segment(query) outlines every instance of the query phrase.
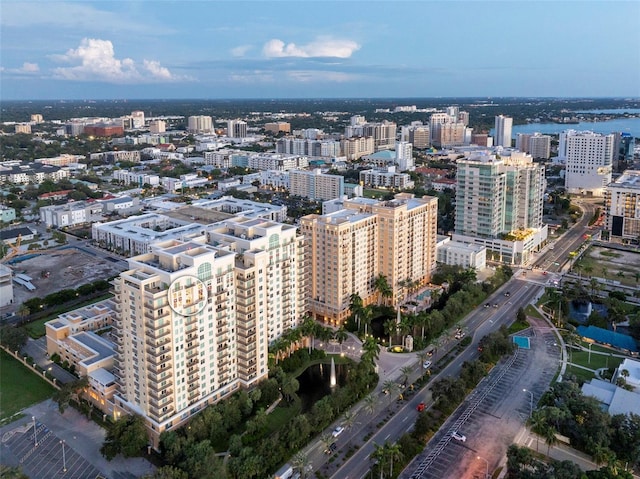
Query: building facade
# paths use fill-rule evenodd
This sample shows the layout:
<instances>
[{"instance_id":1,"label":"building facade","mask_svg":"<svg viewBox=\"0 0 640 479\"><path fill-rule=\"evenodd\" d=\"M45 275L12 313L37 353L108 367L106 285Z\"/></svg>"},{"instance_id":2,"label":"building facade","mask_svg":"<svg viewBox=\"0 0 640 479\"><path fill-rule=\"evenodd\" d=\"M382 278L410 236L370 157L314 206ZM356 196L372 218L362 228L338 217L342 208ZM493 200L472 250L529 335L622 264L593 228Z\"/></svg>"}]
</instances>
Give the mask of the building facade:
<instances>
[{"instance_id":1,"label":"building facade","mask_svg":"<svg viewBox=\"0 0 640 479\"><path fill-rule=\"evenodd\" d=\"M289 173L290 194L307 198L314 200L322 200L324 201L342 197L344 193L344 177L339 175L323 174L319 168L312 171L296 170L291 170Z\"/></svg>"},{"instance_id":2,"label":"building facade","mask_svg":"<svg viewBox=\"0 0 640 479\"><path fill-rule=\"evenodd\" d=\"M188 117L188 124L187 128L190 133L194 133L198 134L205 133L209 133L213 132L213 122L210 116L199 115L201 116L192 116Z\"/></svg>"},{"instance_id":3,"label":"building facade","mask_svg":"<svg viewBox=\"0 0 640 479\"><path fill-rule=\"evenodd\" d=\"M626 243L636 243L640 241L640 171L636 170L627 170L621 177L607 186L604 193L605 203L605 213L606 217L605 228L608 231L610 240Z\"/></svg>"},{"instance_id":4,"label":"building facade","mask_svg":"<svg viewBox=\"0 0 640 479\"><path fill-rule=\"evenodd\" d=\"M502 115L495 116L495 138L494 145L496 146L511 147L512 143L512 132L513 118Z\"/></svg>"},{"instance_id":5,"label":"building facade","mask_svg":"<svg viewBox=\"0 0 640 479\"><path fill-rule=\"evenodd\" d=\"M565 188L568 193L592 196L603 196L605 187L611 182L614 155L615 139L615 134L602 134L591 132L578 132L574 130L568 130L560 133L559 157L564 157L566 166L565 175Z\"/></svg>"}]
</instances>

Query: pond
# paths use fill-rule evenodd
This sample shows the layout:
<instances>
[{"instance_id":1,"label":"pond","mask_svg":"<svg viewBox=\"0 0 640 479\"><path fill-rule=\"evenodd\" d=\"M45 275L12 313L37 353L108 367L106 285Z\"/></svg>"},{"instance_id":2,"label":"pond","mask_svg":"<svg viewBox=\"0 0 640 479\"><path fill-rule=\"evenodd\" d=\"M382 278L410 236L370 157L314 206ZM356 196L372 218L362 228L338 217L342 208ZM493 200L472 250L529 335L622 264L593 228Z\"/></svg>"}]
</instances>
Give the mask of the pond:
<instances>
[{"instance_id":1,"label":"pond","mask_svg":"<svg viewBox=\"0 0 640 479\"><path fill-rule=\"evenodd\" d=\"M298 395L302 402L302 411L306 412L311 409L312 405L333 391L330 385L331 366L328 364L316 364L309 367L297 377L300 385ZM345 364L336 364L335 367L337 384L336 389L343 386L347 383L348 370L349 366Z\"/></svg>"}]
</instances>

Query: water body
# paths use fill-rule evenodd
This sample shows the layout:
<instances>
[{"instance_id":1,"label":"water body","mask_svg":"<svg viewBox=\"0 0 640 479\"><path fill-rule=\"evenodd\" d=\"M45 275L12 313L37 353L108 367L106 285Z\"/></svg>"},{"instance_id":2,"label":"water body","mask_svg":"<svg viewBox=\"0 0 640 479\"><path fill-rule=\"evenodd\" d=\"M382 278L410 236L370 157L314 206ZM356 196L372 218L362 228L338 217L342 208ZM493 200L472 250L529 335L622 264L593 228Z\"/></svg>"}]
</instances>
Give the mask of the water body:
<instances>
[{"instance_id":1,"label":"water body","mask_svg":"<svg viewBox=\"0 0 640 479\"><path fill-rule=\"evenodd\" d=\"M627 108L625 109L605 109L585 110L581 110L574 112L577 113L604 114L622 114L627 113L632 114L636 114L640 113L640 108Z\"/></svg>"},{"instance_id":2,"label":"water body","mask_svg":"<svg viewBox=\"0 0 640 479\"><path fill-rule=\"evenodd\" d=\"M640 138L640 118L619 118L606 121L583 121L576 124L542 123L532 123L521 125L514 125L512 129L512 135L515 140L517 133L526 133L530 134L538 132L545 134L553 134L557 135L563 131L570 129L581 131L592 131L597 133L606 134L614 132L620 132L627 133L636 138ZM640 109L630 109L628 110L592 110L588 113L600 113L607 114L628 112L629 113L640 113ZM490 135L495 135L495 130L491 129Z\"/></svg>"},{"instance_id":3,"label":"water body","mask_svg":"<svg viewBox=\"0 0 640 479\"><path fill-rule=\"evenodd\" d=\"M317 364L307 368L297 379L299 382L299 388L298 395L302 402L302 408L303 412L310 410L315 403L332 392L332 388L330 384L331 370L330 364ZM348 366L343 364L336 364L335 367L336 378L338 387L345 386L347 379L347 372Z\"/></svg>"}]
</instances>

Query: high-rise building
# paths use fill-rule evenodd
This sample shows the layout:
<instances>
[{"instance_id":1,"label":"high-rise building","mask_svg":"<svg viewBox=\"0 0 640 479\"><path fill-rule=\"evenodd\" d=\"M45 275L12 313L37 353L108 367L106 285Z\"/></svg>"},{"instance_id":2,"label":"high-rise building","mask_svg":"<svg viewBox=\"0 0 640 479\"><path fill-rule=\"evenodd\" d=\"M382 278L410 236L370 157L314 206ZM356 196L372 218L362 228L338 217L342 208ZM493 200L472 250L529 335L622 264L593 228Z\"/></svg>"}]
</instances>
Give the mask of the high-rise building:
<instances>
[{"instance_id":1,"label":"high-rise building","mask_svg":"<svg viewBox=\"0 0 640 479\"><path fill-rule=\"evenodd\" d=\"M516 134L516 149L522 152L531 154L534 159L549 159L550 153L551 137L548 135L543 135L537 132L533 134L525 133L520 133Z\"/></svg>"},{"instance_id":2,"label":"high-rise building","mask_svg":"<svg viewBox=\"0 0 640 479\"><path fill-rule=\"evenodd\" d=\"M590 132L577 132L573 130L568 130L560 133L559 157L566 157L565 188L569 194L585 194L593 196L603 196L605 187L611 182L615 140L615 134L602 134Z\"/></svg>"},{"instance_id":3,"label":"high-rise building","mask_svg":"<svg viewBox=\"0 0 640 479\"><path fill-rule=\"evenodd\" d=\"M152 134L156 134L163 133L166 131L166 122L163 120L152 120L150 123L150 131Z\"/></svg>"},{"instance_id":4,"label":"high-rise building","mask_svg":"<svg viewBox=\"0 0 640 479\"><path fill-rule=\"evenodd\" d=\"M429 125L431 137L431 144L435 141L439 135L440 125L453 122L450 115L446 113L434 113L430 116Z\"/></svg>"},{"instance_id":5,"label":"high-rise building","mask_svg":"<svg viewBox=\"0 0 640 479\"><path fill-rule=\"evenodd\" d=\"M368 123L363 126L363 136L368 137L372 137L374 140L374 147L375 151L393 149L396 139L396 131L397 127L396 123L390 122L386 120L380 123Z\"/></svg>"},{"instance_id":6,"label":"high-rise building","mask_svg":"<svg viewBox=\"0 0 640 479\"><path fill-rule=\"evenodd\" d=\"M405 285L411 282L423 284L429 281L436 265L437 197L415 198L412 194L400 193L393 200L381 202L359 198L343 201L344 209L325 215L309 215L301 218L301 232L305 236L310 267L309 286L309 309L317 319L338 325L348 317L351 293L358 293L366 304L375 301L375 279L382 273L393 290L389 302L394 305L401 301L406 293Z\"/></svg>"},{"instance_id":7,"label":"high-rise building","mask_svg":"<svg viewBox=\"0 0 640 479\"><path fill-rule=\"evenodd\" d=\"M435 135L432 135L432 141L433 145L442 148L449 148L453 146L459 146L463 145L467 142L466 139L467 129L463 123L458 122L443 123L435 125L436 130ZM469 142L470 140L470 134L469 136Z\"/></svg>"},{"instance_id":8,"label":"high-rise building","mask_svg":"<svg viewBox=\"0 0 640 479\"><path fill-rule=\"evenodd\" d=\"M231 138L243 138L247 137L247 122L240 120L229 120L227 123L227 136Z\"/></svg>"},{"instance_id":9,"label":"high-rise building","mask_svg":"<svg viewBox=\"0 0 640 479\"><path fill-rule=\"evenodd\" d=\"M320 169L314 169L313 171L295 170L290 171L290 194L316 200L320 200L325 201L333 199L340 198L344 195L344 177L339 175L323 174Z\"/></svg>"},{"instance_id":10,"label":"high-rise building","mask_svg":"<svg viewBox=\"0 0 640 479\"><path fill-rule=\"evenodd\" d=\"M399 141L401 142L396 142L395 149L395 160L398 165L399 171L411 171L416 168L414 162L412 144L404 141Z\"/></svg>"},{"instance_id":11,"label":"high-rise building","mask_svg":"<svg viewBox=\"0 0 640 479\"><path fill-rule=\"evenodd\" d=\"M640 171L634 170L626 170L616 181L609 184L604 191L605 203L606 222L605 229L609 234L609 240L628 243L629 242L637 243L640 239Z\"/></svg>"},{"instance_id":12,"label":"high-rise building","mask_svg":"<svg viewBox=\"0 0 640 479\"><path fill-rule=\"evenodd\" d=\"M173 240L156 244L151 252L128 259L130 268L114 280L116 310L119 314L114 324L114 334L117 346L114 372L117 384L115 403L117 410L142 415L145 419L153 446L157 448L160 434L187 421L209 404L219 401L240 388L248 388L267 377L268 344L298 324L306 309L303 291L305 287L301 237L293 226L252 219L237 219L218 224L201 237L188 241Z\"/></svg>"},{"instance_id":13,"label":"high-rise building","mask_svg":"<svg viewBox=\"0 0 640 479\"><path fill-rule=\"evenodd\" d=\"M29 123L16 123L15 126L15 133L17 134L21 133L26 134L30 134L32 133L31 124Z\"/></svg>"},{"instance_id":14,"label":"high-rise building","mask_svg":"<svg viewBox=\"0 0 640 479\"><path fill-rule=\"evenodd\" d=\"M430 145L430 131L429 126L420 124L419 125L403 126L402 128L401 141L406 141L412 144L414 148L420 148L418 149L428 148Z\"/></svg>"},{"instance_id":15,"label":"high-rise building","mask_svg":"<svg viewBox=\"0 0 640 479\"><path fill-rule=\"evenodd\" d=\"M457 161L455 228L454 240L486 246L493 259L511 264L524 264L532 258L531 254L546 240L547 232L546 226L542 222L542 212L546 183L544 167L535 163L530 155L514 152L510 156L498 157L481 152Z\"/></svg>"},{"instance_id":16,"label":"high-rise building","mask_svg":"<svg viewBox=\"0 0 640 479\"><path fill-rule=\"evenodd\" d=\"M341 139L340 143L342 154L350 161L356 160L363 156L370 154L374 152L374 139L371 137L354 137L350 138Z\"/></svg>"},{"instance_id":17,"label":"high-rise building","mask_svg":"<svg viewBox=\"0 0 640 479\"><path fill-rule=\"evenodd\" d=\"M133 111L131 114L133 128L143 128L145 125L145 116L144 111Z\"/></svg>"},{"instance_id":18,"label":"high-rise building","mask_svg":"<svg viewBox=\"0 0 640 479\"><path fill-rule=\"evenodd\" d=\"M265 124L265 131L268 131L274 134L277 134L281 132L289 134L291 131L291 127L290 123L286 122L269 122Z\"/></svg>"},{"instance_id":19,"label":"high-rise building","mask_svg":"<svg viewBox=\"0 0 640 479\"><path fill-rule=\"evenodd\" d=\"M31 120L31 122L38 124L43 122L43 115L41 114L31 114L30 118Z\"/></svg>"},{"instance_id":20,"label":"high-rise building","mask_svg":"<svg viewBox=\"0 0 640 479\"><path fill-rule=\"evenodd\" d=\"M188 117L188 132L198 134L205 133L211 133L213 130L213 122L210 116L199 115L201 116L192 116Z\"/></svg>"},{"instance_id":21,"label":"high-rise building","mask_svg":"<svg viewBox=\"0 0 640 479\"><path fill-rule=\"evenodd\" d=\"M512 143L512 130L513 118L502 115L495 116L495 138L494 145L496 146L511 147Z\"/></svg>"}]
</instances>

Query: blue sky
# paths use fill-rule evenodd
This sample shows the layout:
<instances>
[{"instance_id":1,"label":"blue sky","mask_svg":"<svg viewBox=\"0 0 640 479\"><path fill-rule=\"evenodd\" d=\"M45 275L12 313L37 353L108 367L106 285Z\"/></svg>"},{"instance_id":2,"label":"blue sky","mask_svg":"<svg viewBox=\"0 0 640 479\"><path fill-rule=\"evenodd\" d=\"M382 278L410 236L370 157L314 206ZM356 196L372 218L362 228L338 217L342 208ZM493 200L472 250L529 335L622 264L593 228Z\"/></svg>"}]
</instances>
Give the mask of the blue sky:
<instances>
[{"instance_id":1,"label":"blue sky","mask_svg":"<svg viewBox=\"0 0 640 479\"><path fill-rule=\"evenodd\" d=\"M640 1L544 1L520 0L484 1L429 0L417 1L251 1L95 1L43 2L2 0L0 7L0 99L285 98L333 97L587 96L640 97Z\"/></svg>"}]
</instances>

